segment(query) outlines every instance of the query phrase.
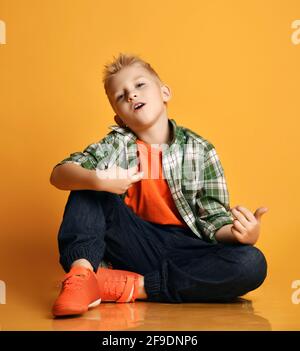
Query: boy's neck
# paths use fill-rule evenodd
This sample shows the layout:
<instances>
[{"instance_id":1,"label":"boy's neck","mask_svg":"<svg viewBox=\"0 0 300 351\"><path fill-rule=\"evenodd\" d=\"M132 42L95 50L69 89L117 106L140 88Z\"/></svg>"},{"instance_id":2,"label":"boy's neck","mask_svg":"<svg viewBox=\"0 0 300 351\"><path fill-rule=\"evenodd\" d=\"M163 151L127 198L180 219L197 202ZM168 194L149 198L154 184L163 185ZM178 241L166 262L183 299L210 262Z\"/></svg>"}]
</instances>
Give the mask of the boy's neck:
<instances>
[{"instance_id":1,"label":"boy's neck","mask_svg":"<svg viewBox=\"0 0 300 351\"><path fill-rule=\"evenodd\" d=\"M170 144L173 136L172 129L170 125L169 120L168 118L161 118L160 120L145 131L141 131L135 132L135 133L140 140L147 144Z\"/></svg>"}]
</instances>

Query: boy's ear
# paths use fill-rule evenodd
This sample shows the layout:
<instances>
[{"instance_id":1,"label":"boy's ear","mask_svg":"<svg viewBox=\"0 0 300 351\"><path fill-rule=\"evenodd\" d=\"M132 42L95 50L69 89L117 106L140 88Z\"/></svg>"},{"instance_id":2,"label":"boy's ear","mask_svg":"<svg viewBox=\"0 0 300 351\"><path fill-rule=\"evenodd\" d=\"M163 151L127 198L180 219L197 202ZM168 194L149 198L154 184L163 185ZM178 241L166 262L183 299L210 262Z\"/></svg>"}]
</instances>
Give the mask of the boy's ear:
<instances>
[{"instance_id":1,"label":"boy's ear","mask_svg":"<svg viewBox=\"0 0 300 351\"><path fill-rule=\"evenodd\" d=\"M115 115L114 118L115 122L121 127L125 128L126 126L119 116L117 115Z\"/></svg>"},{"instance_id":2,"label":"boy's ear","mask_svg":"<svg viewBox=\"0 0 300 351\"><path fill-rule=\"evenodd\" d=\"M170 87L168 85L164 84L165 85L161 86L162 93L164 102L168 102L171 99L172 95Z\"/></svg>"}]
</instances>

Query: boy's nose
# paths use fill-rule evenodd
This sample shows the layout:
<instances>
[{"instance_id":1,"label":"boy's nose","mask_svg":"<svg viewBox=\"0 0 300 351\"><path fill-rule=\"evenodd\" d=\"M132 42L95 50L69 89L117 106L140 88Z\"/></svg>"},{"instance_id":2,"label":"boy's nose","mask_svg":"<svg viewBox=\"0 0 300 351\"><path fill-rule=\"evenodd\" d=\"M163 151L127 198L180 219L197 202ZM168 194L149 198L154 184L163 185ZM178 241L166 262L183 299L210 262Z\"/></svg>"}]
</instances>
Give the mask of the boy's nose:
<instances>
[{"instance_id":1,"label":"boy's nose","mask_svg":"<svg viewBox=\"0 0 300 351\"><path fill-rule=\"evenodd\" d=\"M130 94L128 96L128 101L132 100L132 97L130 96L134 95L132 96L136 97L136 94Z\"/></svg>"}]
</instances>

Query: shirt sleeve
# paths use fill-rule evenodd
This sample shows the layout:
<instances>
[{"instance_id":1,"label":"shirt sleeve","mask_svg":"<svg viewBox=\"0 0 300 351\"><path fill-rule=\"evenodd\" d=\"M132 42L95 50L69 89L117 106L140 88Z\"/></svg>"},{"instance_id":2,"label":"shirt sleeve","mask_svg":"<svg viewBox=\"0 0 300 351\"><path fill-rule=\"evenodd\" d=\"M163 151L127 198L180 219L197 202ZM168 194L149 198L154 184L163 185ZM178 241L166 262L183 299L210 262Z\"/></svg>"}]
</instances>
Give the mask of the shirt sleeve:
<instances>
[{"instance_id":1,"label":"shirt sleeve","mask_svg":"<svg viewBox=\"0 0 300 351\"><path fill-rule=\"evenodd\" d=\"M223 168L214 146L210 144L204 158L203 175L203 185L199 191L196 201L199 208L199 216L198 220L200 220L204 234L210 241L216 242L215 235L216 231L224 225L233 223L233 218L230 210L229 199L229 195Z\"/></svg>"},{"instance_id":2,"label":"shirt sleeve","mask_svg":"<svg viewBox=\"0 0 300 351\"><path fill-rule=\"evenodd\" d=\"M72 153L66 158L61 161L54 166L54 168L60 165L69 163L73 163L79 165L85 169L94 170L97 168L101 169L101 167L105 166L109 159L111 155L112 150L114 146L114 138L112 134L108 134L108 135L96 143L89 144L84 150Z\"/></svg>"}]
</instances>

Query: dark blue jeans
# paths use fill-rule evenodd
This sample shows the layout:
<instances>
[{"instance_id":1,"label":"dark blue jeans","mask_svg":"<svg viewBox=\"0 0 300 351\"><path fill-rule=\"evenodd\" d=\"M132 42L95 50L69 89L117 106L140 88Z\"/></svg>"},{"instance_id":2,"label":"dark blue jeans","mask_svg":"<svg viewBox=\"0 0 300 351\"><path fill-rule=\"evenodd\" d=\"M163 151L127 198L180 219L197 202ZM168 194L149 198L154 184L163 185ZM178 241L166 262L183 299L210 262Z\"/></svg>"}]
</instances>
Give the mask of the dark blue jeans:
<instances>
[{"instance_id":1,"label":"dark blue jeans","mask_svg":"<svg viewBox=\"0 0 300 351\"><path fill-rule=\"evenodd\" d=\"M109 261L115 269L127 270L139 273L144 276L145 288L149 301L177 303L184 302L200 302L227 301L233 299L259 287L265 279L267 272L267 265L265 257L259 249L250 245L221 243L213 244L197 238L191 230L172 225L163 225L143 220L132 211L118 195L109 192L86 190L77 190L70 192L65 208L61 225L59 229L58 238L61 265L67 273L73 261L79 259L84 258L88 260L96 272L101 261Z\"/></svg>"}]
</instances>

